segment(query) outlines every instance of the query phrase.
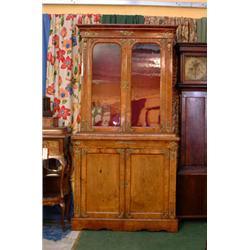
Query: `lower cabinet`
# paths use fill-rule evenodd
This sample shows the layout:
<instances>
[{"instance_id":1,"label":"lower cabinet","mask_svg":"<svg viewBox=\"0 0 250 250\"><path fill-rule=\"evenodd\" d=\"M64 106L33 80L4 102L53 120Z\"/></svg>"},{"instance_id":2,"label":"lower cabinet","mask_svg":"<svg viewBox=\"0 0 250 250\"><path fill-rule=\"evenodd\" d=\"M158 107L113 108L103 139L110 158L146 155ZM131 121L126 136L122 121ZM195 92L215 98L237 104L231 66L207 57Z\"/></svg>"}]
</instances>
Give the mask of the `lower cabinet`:
<instances>
[{"instance_id":1,"label":"lower cabinet","mask_svg":"<svg viewBox=\"0 0 250 250\"><path fill-rule=\"evenodd\" d=\"M144 146L148 144L144 142L131 146L129 142L120 142L122 146L118 143L109 141L104 147L100 147L100 141L77 141L73 143L74 185L74 217L72 221L72 227L74 230L87 229L104 229L133 231L147 229L145 230L158 231L163 230L175 232L178 230L178 223L175 210L176 202L176 174L177 142L154 142L151 149Z\"/></svg>"}]
</instances>

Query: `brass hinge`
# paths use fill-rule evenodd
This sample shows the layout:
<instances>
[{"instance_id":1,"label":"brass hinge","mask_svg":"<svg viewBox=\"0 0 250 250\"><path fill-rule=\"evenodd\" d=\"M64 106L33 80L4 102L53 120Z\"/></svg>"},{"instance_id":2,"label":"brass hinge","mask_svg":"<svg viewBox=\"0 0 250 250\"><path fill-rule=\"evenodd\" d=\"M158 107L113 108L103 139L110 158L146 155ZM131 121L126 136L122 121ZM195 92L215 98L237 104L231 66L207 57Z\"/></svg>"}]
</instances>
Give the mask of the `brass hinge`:
<instances>
[{"instance_id":1,"label":"brass hinge","mask_svg":"<svg viewBox=\"0 0 250 250\"><path fill-rule=\"evenodd\" d=\"M122 89L128 89L129 86L128 81L122 81L121 86Z\"/></svg>"}]
</instances>

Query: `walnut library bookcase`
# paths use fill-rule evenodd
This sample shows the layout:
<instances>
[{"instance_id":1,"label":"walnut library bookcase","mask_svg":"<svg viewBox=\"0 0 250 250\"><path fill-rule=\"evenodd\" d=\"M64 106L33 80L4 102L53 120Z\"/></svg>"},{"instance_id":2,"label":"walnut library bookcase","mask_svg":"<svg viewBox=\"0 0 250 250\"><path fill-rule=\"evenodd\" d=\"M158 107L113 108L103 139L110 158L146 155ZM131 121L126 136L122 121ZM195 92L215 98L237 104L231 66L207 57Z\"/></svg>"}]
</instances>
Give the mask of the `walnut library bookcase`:
<instances>
[{"instance_id":1,"label":"walnut library bookcase","mask_svg":"<svg viewBox=\"0 0 250 250\"><path fill-rule=\"evenodd\" d=\"M78 27L82 38L81 43L82 74L81 83L81 131L72 136L74 173L73 178L74 202L74 216L72 220L72 226L73 230L86 229L104 229L134 231L143 229L153 231L163 230L173 232L178 231L178 221L176 217L176 176L178 141L174 108L173 59L176 27L145 25L82 25Z\"/></svg>"}]
</instances>

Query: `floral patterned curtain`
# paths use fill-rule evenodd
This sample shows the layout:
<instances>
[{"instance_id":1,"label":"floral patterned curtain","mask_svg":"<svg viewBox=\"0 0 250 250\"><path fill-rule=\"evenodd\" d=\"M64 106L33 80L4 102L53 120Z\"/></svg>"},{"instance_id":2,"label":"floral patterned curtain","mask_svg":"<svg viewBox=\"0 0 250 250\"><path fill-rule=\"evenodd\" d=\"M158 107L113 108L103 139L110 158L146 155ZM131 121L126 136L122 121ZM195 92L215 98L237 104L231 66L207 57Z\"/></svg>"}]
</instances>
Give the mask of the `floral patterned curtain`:
<instances>
[{"instance_id":1,"label":"floral patterned curtain","mask_svg":"<svg viewBox=\"0 0 250 250\"><path fill-rule=\"evenodd\" d=\"M86 15L72 15L62 14L60 15L50 15L51 20L50 25L50 34L48 46L47 63L46 94L51 99L53 106L54 117L58 117L60 127L64 126L71 128L73 133L75 133L80 130L80 91L81 87L80 84L81 66L80 59L79 36L76 24L95 24L100 23L101 16L92 14Z\"/></svg>"},{"instance_id":2,"label":"floral patterned curtain","mask_svg":"<svg viewBox=\"0 0 250 250\"><path fill-rule=\"evenodd\" d=\"M178 17L150 16L144 16L145 24L160 25L174 25L178 26L176 33L177 41L178 42L197 42L197 23L196 19L183 17Z\"/></svg>"}]
</instances>

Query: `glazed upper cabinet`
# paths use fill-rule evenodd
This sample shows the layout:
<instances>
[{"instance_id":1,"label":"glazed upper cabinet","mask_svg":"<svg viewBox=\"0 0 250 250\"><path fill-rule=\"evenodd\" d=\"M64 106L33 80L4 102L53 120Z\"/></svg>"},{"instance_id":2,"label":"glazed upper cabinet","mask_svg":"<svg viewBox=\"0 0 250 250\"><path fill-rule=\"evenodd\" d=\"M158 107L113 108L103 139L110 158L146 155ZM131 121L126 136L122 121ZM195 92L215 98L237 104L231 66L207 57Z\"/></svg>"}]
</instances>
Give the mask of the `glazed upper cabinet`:
<instances>
[{"instance_id":1,"label":"glazed upper cabinet","mask_svg":"<svg viewBox=\"0 0 250 250\"><path fill-rule=\"evenodd\" d=\"M161 132L172 133L172 54L175 28L143 27L132 28L119 26L115 28L111 25L96 25L91 27L84 26L80 26L82 41L83 84L81 112L82 117L81 130L86 131L133 132Z\"/></svg>"},{"instance_id":2,"label":"glazed upper cabinet","mask_svg":"<svg viewBox=\"0 0 250 250\"><path fill-rule=\"evenodd\" d=\"M174 120L173 73L173 47L176 27L137 25L84 25L78 27L82 38L81 43L82 75L81 80L81 131L72 136L74 176L73 180L74 194L74 217L72 221L72 228L76 230L87 228L92 229L100 229L125 230L132 231L145 229L154 231L165 230L175 232L178 228L178 222L175 209L176 199L176 168L178 144L179 139L175 133L176 127Z\"/></svg>"}]
</instances>

